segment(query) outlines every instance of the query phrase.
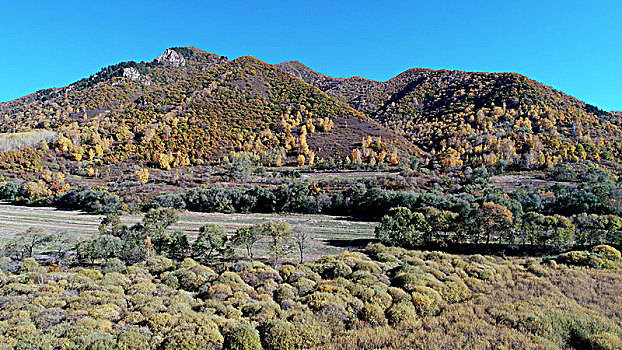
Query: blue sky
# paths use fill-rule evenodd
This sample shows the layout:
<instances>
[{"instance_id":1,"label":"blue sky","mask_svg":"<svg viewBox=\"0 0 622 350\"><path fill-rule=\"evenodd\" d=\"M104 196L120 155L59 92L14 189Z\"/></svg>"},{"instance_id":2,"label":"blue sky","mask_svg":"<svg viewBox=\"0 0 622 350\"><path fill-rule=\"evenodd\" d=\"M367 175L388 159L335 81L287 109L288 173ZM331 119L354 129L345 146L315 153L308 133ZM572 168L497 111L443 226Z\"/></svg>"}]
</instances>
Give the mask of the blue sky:
<instances>
[{"instance_id":1,"label":"blue sky","mask_svg":"<svg viewBox=\"0 0 622 350\"><path fill-rule=\"evenodd\" d=\"M606 110L622 110L622 1L541 1L321 1L129 1L18 1L0 0L0 44L0 101L7 101L43 88L63 86L94 73L105 66L127 60L150 61L170 46L192 46L232 58L251 55L270 63L296 59L324 74L340 77L357 75L377 80L385 80L411 67L497 72L518 72Z\"/></svg>"}]
</instances>

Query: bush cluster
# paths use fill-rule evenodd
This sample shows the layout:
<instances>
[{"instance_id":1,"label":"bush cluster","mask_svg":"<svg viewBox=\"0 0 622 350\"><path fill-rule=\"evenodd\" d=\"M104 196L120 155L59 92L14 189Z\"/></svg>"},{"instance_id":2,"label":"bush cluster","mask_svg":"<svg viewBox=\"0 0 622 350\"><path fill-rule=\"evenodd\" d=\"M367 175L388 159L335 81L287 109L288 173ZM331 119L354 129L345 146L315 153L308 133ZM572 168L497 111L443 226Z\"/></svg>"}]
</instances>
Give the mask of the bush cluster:
<instances>
[{"instance_id":1,"label":"bush cluster","mask_svg":"<svg viewBox=\"0 0 622 350\"><path fill-rule=\"evenodd\" d=\"M24 259L19 270L0 263L0 298L4 307L0 317L0 341L5 348L86 349L292 349L374 347L386 341L385 349L417 345L429 336L439 341L438 348L459 341L485 347L487 337L477 340L452 337L453 327L464 328L460 314L483 308L490 315L480 321L480 333L499 336L496 345L529 344L528 348L551 348L569 334L576 334L584 344L614 348L622 335L620 328L580 308L573 311L530 305L534 311L505 317L505 303L492 307L479 304L493 297L499 289L514 288L528 278L519 266L497 258L481 256L462 257L445 253L414 251L374 244L364 252L348 252L333 256L327 256L305 264L284 264L277 270L259 261L243 261L207 266L188 258L179 262L157 255L133 265L110 270L110 264L64 269L41 266L32 259ZM595 250L607 256L619 256L613 249L602 247ZM424 322L429 334L417 332ZM414 330L405 337L402 332L407 329Z\"/></svg>"}]
</instances>

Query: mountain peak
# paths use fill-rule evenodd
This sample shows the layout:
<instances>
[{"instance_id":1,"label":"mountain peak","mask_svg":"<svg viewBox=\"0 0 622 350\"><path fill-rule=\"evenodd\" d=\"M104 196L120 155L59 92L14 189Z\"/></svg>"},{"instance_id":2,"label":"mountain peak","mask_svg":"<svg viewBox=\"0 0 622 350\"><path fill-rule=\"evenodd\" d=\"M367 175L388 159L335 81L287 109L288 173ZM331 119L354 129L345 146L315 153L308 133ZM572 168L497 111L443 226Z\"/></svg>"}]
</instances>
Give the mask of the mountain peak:
<instances>
[{"instance_id":1,"label":"mountain peak","mask_svg":"<svg viewBox=\"0 0 622 350\"><path fill-rule=\"evenodd\" d=\"M184 66L186 65L186 61L185 57L181 54L174 48L170 49L168 49L161 55L156 58L156 61L160 63L169 64L173 66Z\"/></svg>"},{"instance_id":2,"label":"mountain peak","mask_svg":"<svg viewBox=\"0 0 622 350\"><path fill-rule=\"evenodd\" d=\"M157 57L155 61L162 64L177 67L182 67L187 65L192 62L202 64L206 64L209 66L215 65L228 61L227 57L218 55L190 46L188 47L174 47L166 49L163 54Z\"/></svg>"}]
</instances>

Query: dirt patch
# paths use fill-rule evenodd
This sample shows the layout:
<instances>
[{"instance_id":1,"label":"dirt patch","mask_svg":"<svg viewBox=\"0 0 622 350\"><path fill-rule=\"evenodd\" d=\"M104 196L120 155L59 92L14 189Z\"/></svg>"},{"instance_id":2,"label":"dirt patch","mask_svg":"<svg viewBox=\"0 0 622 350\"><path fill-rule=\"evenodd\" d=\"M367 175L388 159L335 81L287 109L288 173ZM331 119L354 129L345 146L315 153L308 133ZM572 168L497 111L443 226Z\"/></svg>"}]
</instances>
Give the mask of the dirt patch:
<instances>
[{"instance_id":1,"label":"dirt patch","mask_svg":"<svg viewBox=\"0 0 622 350\"><path fill-rule=\"evenodd\" d=\"M529 187L539 188L557 184L562 184L570 186L576 186L576 183L570 182L557 181L545 179L541 173L528 173L526 174L509 174L491 177L492 185L497 187L513 189L524 187Z\"/></svg>"}]
</instances>

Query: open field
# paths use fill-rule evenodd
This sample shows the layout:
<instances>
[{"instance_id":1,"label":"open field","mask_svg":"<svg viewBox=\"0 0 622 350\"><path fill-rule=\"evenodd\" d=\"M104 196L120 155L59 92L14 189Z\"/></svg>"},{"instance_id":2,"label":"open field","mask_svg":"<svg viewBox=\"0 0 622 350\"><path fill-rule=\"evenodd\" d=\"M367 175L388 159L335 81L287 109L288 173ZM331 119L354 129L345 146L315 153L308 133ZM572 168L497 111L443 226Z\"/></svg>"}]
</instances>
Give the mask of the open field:
<instances>
[{"instance_id":1,"label":"open field","mask_svg":"<svg viewBox=\"0 0 622 350\"><path fill-rule=\"evenodd\" d=\"M375 178L381 176L396 176L400 175L400 172L390 171L344 171L340 172L324 172L302 173L300 177L303 179L322 180L329 179L341 179L345 178L350 179Z\"/></svg>"},{"instance_id":2,"label":"open field","mask_svg":"<svg viewBox=\"0 0 622 350\"><path fill-rule=\"evenodd\" d=\"M563 184L569 186L576 186L577 184L572 182L549 180L544 178L544 173L540 172L525 172L520 174L506 174L491 177L492 185L498 187L509 189L515 189L529 186L537 188L558 184Z\"/></svg>"},{"instance_id":3,"label":"open field","mask_svg":"<svg viewBox=\"0 0 622 350\"><path fill-rule=\"evenodd\" d=\"M240 227L275 220L283 220L290 224L294 230L305 230L311 234L312 239L308 257L320 255L337 253L344 250L364 247L374 236L375 222L359 221L348 220L348 218L325 215L263 214L234 214L184 212L180 214L180 222L169 228L171 232L181 230L192 236L196 235L200 227L206 224L216 224L226 229L228 233L232 233ZM0 239L5 241L17 233L25 231L30 227L40 227L53 232L59 232L66 231L76 238L87 237L98 232L98 226L103 216L99 215L86 214L78 211L68 211L45 207L29 207L0 204ZM142 215L126 215L122 217L123 223L130 225L141 221ZM260 243L259 254L263 250Z\"/></svg>"}]
</instances>

